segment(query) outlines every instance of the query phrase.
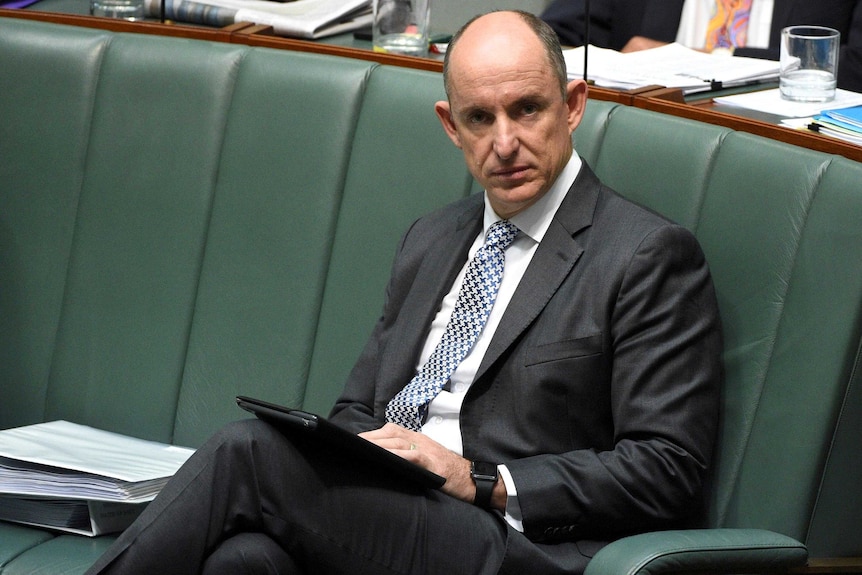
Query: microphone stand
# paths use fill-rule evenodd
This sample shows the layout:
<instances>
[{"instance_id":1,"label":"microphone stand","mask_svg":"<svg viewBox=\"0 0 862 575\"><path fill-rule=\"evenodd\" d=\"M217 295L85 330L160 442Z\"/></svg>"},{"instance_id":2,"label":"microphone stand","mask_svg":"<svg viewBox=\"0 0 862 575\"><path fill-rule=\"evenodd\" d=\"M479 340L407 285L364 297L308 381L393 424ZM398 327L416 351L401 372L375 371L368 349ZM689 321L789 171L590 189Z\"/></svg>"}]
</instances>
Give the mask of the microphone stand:
<instances>
[{"instance_id":1,"label":"microphone stand","mask_svg":"<svg viewBox=\"0 0 862 575\"><path fill-rule=\"evenodd\" d=\"M583 76L584 82L588 81L588 76L587 72L588 64L588 49L590 41L590 29L591 25L590 16L590 0L585 0L585 18L584 41L584 55Z\"/></svg>"}]
</instances>

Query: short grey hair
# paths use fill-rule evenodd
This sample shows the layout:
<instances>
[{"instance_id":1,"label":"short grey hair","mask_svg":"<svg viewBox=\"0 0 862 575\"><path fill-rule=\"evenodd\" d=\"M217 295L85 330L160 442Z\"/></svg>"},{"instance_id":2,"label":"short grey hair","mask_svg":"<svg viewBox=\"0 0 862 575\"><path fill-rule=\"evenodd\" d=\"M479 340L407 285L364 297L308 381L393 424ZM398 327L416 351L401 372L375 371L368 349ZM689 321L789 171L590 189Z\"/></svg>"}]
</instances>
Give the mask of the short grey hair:
<instances>
[{"instance_id":1,"label":"short grey hair","mask_svg":"<svg viewBox=\"0 0 862 575\"><path fill-rule=\"evenodd\" d=\"M534 14L519 10L508 11L519 15L543 44L548 61L552 71L559 81L562 97L566 97L567 74L566 65L561 46L557 35L550 26ZM449 43L444 57L443 74L444 88L448 97L450 97L452 88L449 67L450 56L465 30L484 14L480 14L472 18L455 33Z\"/></svg>"}]
</instances>

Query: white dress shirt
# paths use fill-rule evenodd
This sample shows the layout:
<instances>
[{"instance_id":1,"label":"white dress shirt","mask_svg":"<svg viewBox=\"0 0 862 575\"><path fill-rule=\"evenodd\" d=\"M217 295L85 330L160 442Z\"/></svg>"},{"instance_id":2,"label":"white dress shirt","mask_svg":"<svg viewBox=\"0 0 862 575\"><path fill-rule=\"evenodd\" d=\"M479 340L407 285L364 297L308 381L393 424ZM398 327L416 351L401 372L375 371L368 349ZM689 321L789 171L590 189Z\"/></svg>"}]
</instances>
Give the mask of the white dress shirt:
<instances>
[{"instance_id":1,"label":"white dress shirt","mask_svg":"<svg viewBox=\"0 0 862 575\"><path fill-rule=\"evenodd\" d=\"M701 49L705 46L707 28L716 8L716 0L685 0L681 17L676 41L690 48ZM746 47L759 48L767 48L769 43L774 0L752 0L747 32Z\"/></svg>"},{"instance_id":2,"label":"white dress shirt","mask_svg":"<svg viewBox=\"0 0 862 575\"><path fill-rule=\"evenodd\" d=\"M551 188L532 206L508 220L519 228L519 232L505 252L504 272L496 299L485 326L473 347L451 376L449 386L430 402L428 416L422 428L422 432L451 450L463 455L460 421L461 405L506 308L556 212L581 169L582 161L574 152L571 158ZM441 305L432 323L417 365L417 370L424 364L440 340L451 315L466 271L466 262ZM499 468L508 494L506 519L515 529L523 530L517 499L517 492L508 470L502 464ZM469 251L467 263L484 243L489 227L501 219L490 206L486 193L482 232L475 239Z\"/></svg>"}]
</instances>

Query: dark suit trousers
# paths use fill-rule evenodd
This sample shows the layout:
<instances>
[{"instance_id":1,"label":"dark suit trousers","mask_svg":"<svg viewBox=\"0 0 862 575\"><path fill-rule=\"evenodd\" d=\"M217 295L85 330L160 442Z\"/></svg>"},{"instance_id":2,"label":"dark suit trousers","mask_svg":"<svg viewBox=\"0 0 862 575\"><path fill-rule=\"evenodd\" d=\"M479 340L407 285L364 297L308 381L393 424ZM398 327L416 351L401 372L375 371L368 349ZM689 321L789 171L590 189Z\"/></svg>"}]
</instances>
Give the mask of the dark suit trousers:
<instances>
[{"instance_id":1,"label":"dark suit trousers","mask_svg":"<svg viewBox=\"0 0 862 575\"><path fill-rule=\"evenodd\" d=\"M449 573L476 574L497 572L506 552L510 529L499 514L490 513L435 491L416 487L340 454L327 453L301 440L288 440L274 428L258 420L247 420L227 425L196 452L145 511L88 573L146 574L199 573L208 561L206 572L225 572L225 565L243 565L250 572L313 573L414 573L418 574Z\"/></svg>"}]
</instances>

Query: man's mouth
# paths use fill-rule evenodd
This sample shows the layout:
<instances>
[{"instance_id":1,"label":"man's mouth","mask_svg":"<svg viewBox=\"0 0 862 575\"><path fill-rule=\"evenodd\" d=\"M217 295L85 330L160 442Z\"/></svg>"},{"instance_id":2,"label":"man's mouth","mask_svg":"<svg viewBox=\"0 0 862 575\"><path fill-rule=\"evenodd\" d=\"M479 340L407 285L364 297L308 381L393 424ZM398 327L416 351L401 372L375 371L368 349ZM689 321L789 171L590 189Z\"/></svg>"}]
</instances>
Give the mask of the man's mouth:
<instances>
[{"instance_id":1,"label":"man's mouth","mask_svg":"<svg viewBox=\"0 0 862 575\"><path fill-rule=\"evenodd\" d=\"M514 166L505 168L498 169L493 172L494 177L505 179L522 179L528 173L528 166Z\"/></svg>"}]
</instances>

